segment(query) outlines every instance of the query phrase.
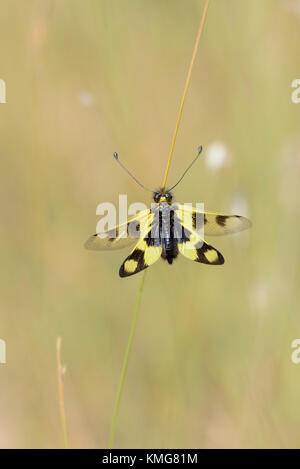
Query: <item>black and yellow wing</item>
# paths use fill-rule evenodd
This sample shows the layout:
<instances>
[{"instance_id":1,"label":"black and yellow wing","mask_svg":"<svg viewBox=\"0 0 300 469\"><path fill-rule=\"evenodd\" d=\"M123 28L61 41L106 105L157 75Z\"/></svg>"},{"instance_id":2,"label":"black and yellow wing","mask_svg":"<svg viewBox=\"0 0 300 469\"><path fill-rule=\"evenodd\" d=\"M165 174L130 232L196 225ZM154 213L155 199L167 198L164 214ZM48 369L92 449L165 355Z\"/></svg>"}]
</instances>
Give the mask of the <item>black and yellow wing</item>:
<instances>
[{"instance_id":1,"label":"black and yellow wing","mask_svg":"<svg viewBox=\"0 0 300 469\"><path fill-rule=\"evenodd\" d=\"M143 270L156 262L161 256L162 252L161 239L159 238L152 238L150 231L149 231L144 238L140 239L130 254L124 261L121 266L119 272L120 277L127 277L135 274Z\"/></svg>"},{"instance_id":2,"label":"black and yellow wing","mask_svg":"<svg viewBox=\"0 0 300 469\"><path fill-rule=\"evenodd\" d=\"M121 249L131 244L139 238L145 235L149 230L153 217L150 209L147 209L130 218L127 222L119 225L111 229L101 233L97 233L92 236L85 242L85 249L94 250Z\"/></svg>"},{"instance_id":3,"label":"black and yellow wing","mask_svg":"<svg viewBox=\"0 0 300 469\"><path fill-rule=\"evenodd\" d=\"M251 224L250 220L243 216L235 215L220 214L206 211L202 212L197 210L189 205L174 204L174 209L177 216L183 224L193 230L199 231L204 229L204 234L210 236L218 236L235 233L250 228Z\"/></svg>"},{"instance_id":4,"label":"black and yellow wing","mask_svg":"<svg viewBox=\"0 0 300 469\"><path fill-rule=\"evenodd\" d=\"M178 238L177 242L178 250L183 256L187 258L196 262L212 265L220 265L224 264L224 259L221 253L213 247L205 242L195 230L190 230L183 225L184 233L183 238Z\"/></svg>"}]
</instances>

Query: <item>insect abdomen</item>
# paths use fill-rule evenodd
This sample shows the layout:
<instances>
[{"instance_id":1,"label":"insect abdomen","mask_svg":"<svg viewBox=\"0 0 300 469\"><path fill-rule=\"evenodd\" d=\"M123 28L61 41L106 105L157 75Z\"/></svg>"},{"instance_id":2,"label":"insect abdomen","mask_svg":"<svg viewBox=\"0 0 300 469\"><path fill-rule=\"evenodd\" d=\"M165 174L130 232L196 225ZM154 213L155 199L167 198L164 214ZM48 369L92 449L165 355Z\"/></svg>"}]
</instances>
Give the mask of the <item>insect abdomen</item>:
<instances>
[{"instance_id":1,"label":"insect abdomen","mask_svg":"<svg viewBox=\"0 0 300 469\"><path fill-rule=\"evenodd\" d=\"M164 210L160 212L160 231L162 243L162 258L167 260L169 264L172 264L173 260L177 257L178 253L177 242L174 238L174 210Z\"/></svg>"}]
</instances>

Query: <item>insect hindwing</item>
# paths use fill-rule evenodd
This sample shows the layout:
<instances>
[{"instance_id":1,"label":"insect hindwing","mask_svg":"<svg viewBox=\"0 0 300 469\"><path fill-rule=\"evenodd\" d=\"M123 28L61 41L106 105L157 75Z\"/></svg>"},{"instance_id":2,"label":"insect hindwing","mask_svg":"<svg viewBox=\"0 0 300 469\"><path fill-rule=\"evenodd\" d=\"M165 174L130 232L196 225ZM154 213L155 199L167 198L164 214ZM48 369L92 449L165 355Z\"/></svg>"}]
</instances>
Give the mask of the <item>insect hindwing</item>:
<instances>
[{"instance_id":1,"label":"insect hindwing","mask_svg":"<svg viewBox=\"0 0 300 469\"><path fill-rule=\"evenodd\" d=\"M120 277L125 277L130 276L139 272L143 270L151 265L157 261L160 257L162 252L162 248L159 240L154 240L151 236L150 232L149 237L147 232L147 234L145 237L140 239L134 249L121 265L119 272Z\"/></svg>"},{"instance_id":2,"label":"insect hindwing","mask_svg":"<svg viewBox=\"0 0 300 469\"><path fill-rule=\"evenodd\" d=\"M221 253L201 239L196 231L190 231L185 228L185 234L183 238L178 240L178 248L180 253L187 258L194 261L206 264L215 265L219 265L224 264L224 259Z\"/></svg>"},{"instance_id":3,"label":"insect hindwing","mask_svg":"<svg viewBox=\"0 0 300 469\"><path fill-rule=\"evenodd\" d=\"M196 231L193 226L192 212L179 213L175 210L175 224L174 231L179 252L185 257L196 262L213 265L220 265L224 263L224 259L221 253L211 246L206 243L203 238L203 234Z\"/></svg>"}]
</instances>

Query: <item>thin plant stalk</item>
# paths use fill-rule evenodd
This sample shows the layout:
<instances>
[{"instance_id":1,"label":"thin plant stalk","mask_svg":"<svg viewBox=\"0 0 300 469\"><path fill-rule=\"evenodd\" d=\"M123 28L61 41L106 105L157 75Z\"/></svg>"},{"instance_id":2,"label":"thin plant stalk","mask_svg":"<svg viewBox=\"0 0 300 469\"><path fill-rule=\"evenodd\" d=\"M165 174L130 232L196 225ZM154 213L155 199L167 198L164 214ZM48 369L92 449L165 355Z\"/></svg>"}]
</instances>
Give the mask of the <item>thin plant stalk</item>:
<instances>
[{"instance_id":1,"label":"thin plant stalk","mask_svg":"<svg viewBox=\"0 0 300 469\"><path fill-rule=\"evenodd\" d=\"M162 186L163 190L165 188L168 174L173 153L177 135L181 119L183 109L188 89L195 60L197 53L200 40L203 30L209 4L211 0L206 0L197 35L192 56L188 71L184 89L179 110L171 145L170 151L168 159L165 173Z\"/></svg>"},{"instance_id":2,"label":"thin plant stalk","mask_svg":"<svg viewBox=\"0 0 300 469\"><path fill-rule=\"evenodd\" d=\"M65 371L65 367L62 366L61 359L61 337L58 337L56 342L57 360L58 382L58 389L59 403L60 415L62 431L63 441L63 445L64 449L68 449L68 441L65 410L64 397L64 391L63 378Z\"/></svg>"},{"instance_id":3,"label":"thin plant stalk","mask_svg":"<svg viewBox=\"0 0 300 469\"><path fill-rule=\"evenodd\" d=\"M132 345L135 329L141 301L142 295L146 274L147 270L144 270L141 281L139 289L135 308L131 324L129 336L122 368L119 386L115 405L111 427L109 438L108 449L112 449L113 447L115 436L117 420L119 412L119 408L125 380L129 357Z\"/></svg>"},{"instance_id":4,"label":"thin plant stalk","mask_svg":"<svg viewBox=\"0 0 300 469\"><path fill-rule=\"evenodd\" d=\"M111 426L109 438L108 449L112 449L114 444L116 428L119 411L120 403L122 395L130 353L132 345L138 315L140 307L141 300L146 274L146 270L144 270L139 289L135 308L131 324L129 336L122 368L119 386L117 394ZM197 52L205 21L210 0L206 0L198 31L188 72L183 93L172 141L166 169L164 176L162 188L165 188L166 183L172 157L181 118L184 104L186 97Z\"/></svg>"}]
</instances>

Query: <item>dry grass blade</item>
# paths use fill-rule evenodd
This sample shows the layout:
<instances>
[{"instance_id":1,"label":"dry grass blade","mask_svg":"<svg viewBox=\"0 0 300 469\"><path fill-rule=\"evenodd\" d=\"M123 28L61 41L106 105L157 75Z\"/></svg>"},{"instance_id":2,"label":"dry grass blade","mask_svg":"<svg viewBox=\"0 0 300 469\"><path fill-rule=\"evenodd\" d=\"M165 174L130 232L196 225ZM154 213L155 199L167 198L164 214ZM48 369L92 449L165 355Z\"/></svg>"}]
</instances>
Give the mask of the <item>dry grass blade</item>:
<instances>
[{"instance_id":1,"label":"dry grass blade","mask_svg":"<svg viewBox=\"0 0 300 469\"><path fill-rule=\"evenodd\" d=\"M58 387L59 403L61 423L62 428L63 440L64 449L68 449L68 441L66 423L65 409L64 398L64 391L63 378L66 370L65 366L62 366L61 359L61 337L58 337L56 342L57 360L58 382Z\"/></svg>"}]
</instances>

